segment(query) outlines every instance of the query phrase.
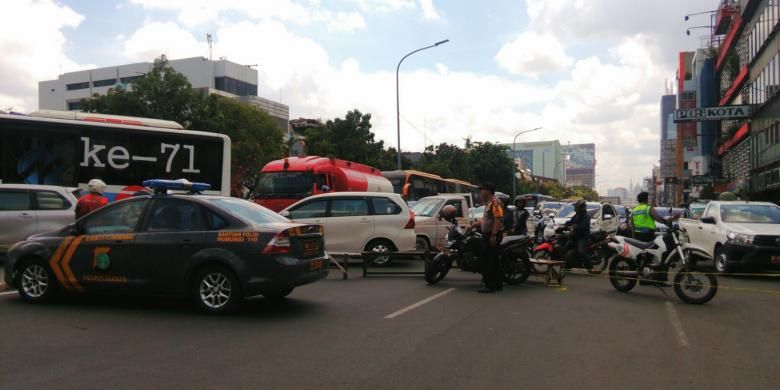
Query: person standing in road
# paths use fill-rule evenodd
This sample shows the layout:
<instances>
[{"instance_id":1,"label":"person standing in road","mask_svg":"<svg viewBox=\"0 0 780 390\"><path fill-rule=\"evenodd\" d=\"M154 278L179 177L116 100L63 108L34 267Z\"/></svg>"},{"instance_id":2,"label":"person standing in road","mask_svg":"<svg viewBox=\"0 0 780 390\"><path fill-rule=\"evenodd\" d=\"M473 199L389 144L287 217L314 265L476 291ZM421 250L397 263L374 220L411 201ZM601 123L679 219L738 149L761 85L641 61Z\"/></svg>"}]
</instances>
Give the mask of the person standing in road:
<instances>
[{"instance_id":1,"label":"person standing in road","mask_svg":"<svg viewBox=\"0 0 780 390\"><path fill-rule=\"evenodd\" d=\"M524 196L517 196L514 200L514 204L516 208L513 214L511 233L506 234L519 235L527 235L528 231L527 222L530 216L529 212L526 208L526 200Z\"/></svg>"},{"instance_id":2,"label":"person standing in road","mask_svg":"<svg viewBox=\"0 0 780 390\"><path fill-rule=\"evenodd\" d=\"M106 185L101 179L91 179L88 184L88 194L85 195L79 198L77 204L75 211L76 220L77 219L108 204L108 199L103 194L105 191Z\"/></svg>"},{"instance_id":3,"label":"person standing in road","mask_svg":"<svg viewBox=\"0 0 780 390\"><path fill-rule=\"evenodd\" d=\"M579 200L574 204L575 212L574 217L565 224L573 227L573 232L572 239L575 239L579 260L585 268L589 270L592 268L590 257L587 252L587 248L590 238L590 227L591 219L587 211L587 203L583 200Z\"/></svg>"},{"instance_id":4,"label":"person standing in road","mask_svg":"<svg viewBox=\"0 0 780 390\"><path fill-rule=\"evenodd\" d=\"M481 224L481 230L483 238L483 245L482 268L483 287L479 291L479 293L491 293L502 290L503 281L502 276L498 262L498 246L501 241L501 235L503 224L504 210L500 201L495 197L495 186L490 183L486 183L480 187L482 199L485 205L485 209Z\"/></svg>"},{"instance_id":5,"label":"person standing in road","mask_svg":"<svg viewBox=\"0 0 780 390\"><path fill-rule=\"evenodd\" d=\"M663 221L657 214L654 208L649 205L648 202L649 194L646 192L642 192L638 194L637 199L638 205L634 207L631 213L631 225L633 233L635 239L642 241L649 242L655 240L656 221Z\"/></svg>"}]
</instances>

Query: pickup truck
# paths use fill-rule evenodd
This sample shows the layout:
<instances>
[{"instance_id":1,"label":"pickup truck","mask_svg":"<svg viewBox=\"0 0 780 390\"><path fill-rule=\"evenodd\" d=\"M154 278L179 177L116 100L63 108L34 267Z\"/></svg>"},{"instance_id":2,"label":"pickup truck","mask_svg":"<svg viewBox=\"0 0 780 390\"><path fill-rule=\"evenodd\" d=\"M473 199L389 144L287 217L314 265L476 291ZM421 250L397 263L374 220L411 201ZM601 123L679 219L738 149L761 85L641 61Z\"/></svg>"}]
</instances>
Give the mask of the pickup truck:
<instances>
[{"instance_id":1,"label":"pickup truck","mask_svg":"<svg viewBox=\"0 0 780 390\"><path fill-rule=\"evenodd\" d=\"M442 208L447 205L453 205L456 209L456 217L458 224L461 228L466 228L472 225L476 220L471 212L472 208L472 199L470 194L444 194L422 198L411 207L415 217L416 249L422 252L431 250L433 251L443 247L450 224L441 218L439 214Z\"/></svg>"},{"instance_id":2,"label":"pickup truck","mask_svg":"<svg viewBox=\"0 0 780 390\"><path fill-rule=\"evenodd\" d=\"M780 207L772 203L739 201L712 201L707 206L699 219L680 219L679 223L686 231L690 243L700 247L713 259L716 270L723 273L747 266L758 267L780 267Z\"/></svg>"}]
</instances>

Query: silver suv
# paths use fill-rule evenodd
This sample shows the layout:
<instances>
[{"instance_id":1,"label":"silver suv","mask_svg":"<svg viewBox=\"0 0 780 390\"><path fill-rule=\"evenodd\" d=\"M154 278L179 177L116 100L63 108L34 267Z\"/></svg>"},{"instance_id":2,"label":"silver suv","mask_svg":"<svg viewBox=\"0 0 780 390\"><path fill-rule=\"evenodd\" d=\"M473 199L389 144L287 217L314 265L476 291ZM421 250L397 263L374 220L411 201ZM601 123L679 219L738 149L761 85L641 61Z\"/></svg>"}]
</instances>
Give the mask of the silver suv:
<instances>
[{"instance_id":1,"label":"silver suv","mask_svg":"<svg viewBox=\"0 0 780 390\"><path fill-rule=\"evenodd\" d=\"M42 185L10 184L0 184L0 255L4 254L15 243L21 241L34 234L55 230L75 221L75 209L77 201L75 194L80 190L63 187Z\"/></svg>"}]
</instances>

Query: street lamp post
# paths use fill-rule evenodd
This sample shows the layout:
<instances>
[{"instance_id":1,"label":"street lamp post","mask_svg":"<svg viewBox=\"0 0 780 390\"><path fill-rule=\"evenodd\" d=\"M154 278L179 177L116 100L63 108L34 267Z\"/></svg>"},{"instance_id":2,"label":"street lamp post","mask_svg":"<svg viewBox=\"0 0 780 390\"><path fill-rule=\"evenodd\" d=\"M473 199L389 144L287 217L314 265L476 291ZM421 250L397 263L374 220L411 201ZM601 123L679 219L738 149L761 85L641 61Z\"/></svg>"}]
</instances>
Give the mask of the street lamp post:
<instances>
[{"instance_id":1,"label":"street lamp post","mask_svg":"<svg viewBox=\"0 0 780 390\"><path fill-rule=\"evenodd\" d=\"M397 66L396 73L396 97L397 119L397 169L402 170L401 146L400 141L400 108L399 85L399 73L400 67L403 61L408 57L418 52L428 49L433 48L446 43L449 42L449 38L435 43L435 44L418 49L409 53L402 57Z\"/></svg>"},{"instance_id":2,"label":"street lamp post","mask_svg":"<svg viewBox=\"0 0 780 390\"><path fill-rule=\"evenodd\" d=\"M536 128L522 131L516 134L513 140L512 155L512 163L513 191L513 199L517 197L516 188L516 174L514 166L515 162L516 152L516 141L519 136L526 133L541 130L543 127L538 127Z\"/></svg>"}]
</instances>

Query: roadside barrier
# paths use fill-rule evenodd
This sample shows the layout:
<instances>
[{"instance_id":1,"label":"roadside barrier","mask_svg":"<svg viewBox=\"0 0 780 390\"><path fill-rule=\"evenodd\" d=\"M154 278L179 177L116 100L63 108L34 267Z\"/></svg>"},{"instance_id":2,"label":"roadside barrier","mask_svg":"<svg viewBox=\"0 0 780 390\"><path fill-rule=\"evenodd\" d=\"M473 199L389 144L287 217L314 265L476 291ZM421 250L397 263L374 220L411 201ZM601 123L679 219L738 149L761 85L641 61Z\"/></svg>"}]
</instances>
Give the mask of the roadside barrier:
<instances>
[{"instance_id":1,"label":"roadside barrier","mask_svg":"<svg viewBox=\"0 0 780 390\"><path fill-rule=\"evenodd\" d=\"M390 276L388 275L402 276L421 275L425 275L424 266L422 271L408 270L403 271L395 270L389 270L391 265L395 260L412 261L418 261L422 260L425 265L439 252L364 252L361 254L362 260L362 273L364 278L371 276L383 275ZM387 260L380 265L375 264L375 260L387 256ZM369 270L370 265L379 270Z\"/></svg>"},{"instance_id":2,"label":"roadside barrier","mask_svg":"<svg viewBox=\"0 0 780 390\"><path fill-rule=\"evenodd\" d=\"M330 262L340 269L342 276L342 280L348 280L349 260L351 258L357 258L361 255L357 253L328 253L329 255ZM335 258L341 258L343 262L339 263Z\"/></svg>"}]
</instances>

